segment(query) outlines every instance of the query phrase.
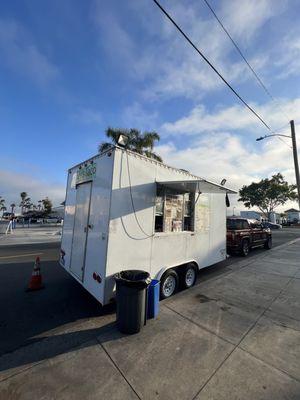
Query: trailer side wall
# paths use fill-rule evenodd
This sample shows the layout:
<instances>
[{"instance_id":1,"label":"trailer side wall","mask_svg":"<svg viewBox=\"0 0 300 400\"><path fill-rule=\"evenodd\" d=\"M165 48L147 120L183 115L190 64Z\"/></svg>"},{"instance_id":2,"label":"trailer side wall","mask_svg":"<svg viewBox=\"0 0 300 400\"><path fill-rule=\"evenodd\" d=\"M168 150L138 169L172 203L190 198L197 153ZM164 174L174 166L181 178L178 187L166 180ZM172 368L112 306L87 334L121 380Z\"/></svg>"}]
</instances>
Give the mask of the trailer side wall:
<instances>
[{"instance_id":1,"label":"trailer side wall","mask_svg":"<svg viewBox=\"0 0 300 400\"><path fill-rule=\"evenodd\" d=\"M152 277L160 278L165 269L191 261L195 261L200 269L222 260L226 257L226 215L225 194L201 193L195 206L195 227L194 231L154 233L156 182L187 180L194 180L194 176L184 171L174 169L163 164L157 163L134 154L116 148L113 177L109 229L109 234L106 275L105 303L109 302L113 296L114 283L113 275L121 270L128 269L142 269L150 272Z\"/></svg>"}]
</instances>

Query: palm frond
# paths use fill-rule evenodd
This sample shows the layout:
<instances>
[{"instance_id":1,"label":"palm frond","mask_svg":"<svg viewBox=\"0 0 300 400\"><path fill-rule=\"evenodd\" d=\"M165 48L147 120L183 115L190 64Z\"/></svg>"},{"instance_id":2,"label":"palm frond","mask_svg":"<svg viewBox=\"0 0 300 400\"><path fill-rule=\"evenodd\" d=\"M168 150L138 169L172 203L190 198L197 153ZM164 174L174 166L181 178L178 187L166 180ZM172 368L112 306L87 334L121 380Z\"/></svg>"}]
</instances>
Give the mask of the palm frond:
<instances>
[{"instance_id":1,"label":"palm frond","mask_svg":"<svg viewBox=\"0 0 300 400\"><path fill-rule=\"evenodd\" d=\"M98 152L101 153L113 147L113 144L108 142L105 142L101 143L98 147Z\"/></svg>"},{"instance_id":2,"label":"palm frond","mask_svg":"<svg viewBox=\"0 0 300 400\"><path fill-rule=\"evenodd\" d=\"M118 138L121 133L129 137L127 149L138 153L143 154L158 161L162 162L162 158L160 156L153 152L155 142L160 140L160 137L158 133L154 131L145 131L142 135L141 131L135 128L128 129L122 128L116 128L108 127L105 132L106 136L112 141L110 142L104 142L99 145L98 150L99 152L103 152L113 146L111 145L117 144Z\"/></svg>"}]
</instances>

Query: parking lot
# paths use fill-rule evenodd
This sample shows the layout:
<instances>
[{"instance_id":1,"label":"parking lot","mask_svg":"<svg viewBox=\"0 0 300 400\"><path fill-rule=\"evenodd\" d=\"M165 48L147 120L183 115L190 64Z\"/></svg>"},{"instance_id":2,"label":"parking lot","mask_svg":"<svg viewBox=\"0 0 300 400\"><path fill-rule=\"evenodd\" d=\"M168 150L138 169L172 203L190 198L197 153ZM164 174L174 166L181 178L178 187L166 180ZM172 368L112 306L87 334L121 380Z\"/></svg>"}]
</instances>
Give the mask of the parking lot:
<instances>
[{"instance_id":1,"label":"parking lot","mask_svg":"<svg viewBox=\"0 0 300 400\"><path fill-rule=\"evenodd\" d=\"M1 333L0 348L0 398L7 399L101 398L106 399L276 399L300 399L300 230L290 228L274 232L274 250L268 251L259 249L252 252L248 258L234 257L200 272L197 286L187 291L183 291L162 302L160 314L157 320L149 321L140 334L129 336L120 334L115 327L115 306L103 308L73 279L57 265L58 243L52 243L1 247L0 266L1 289L0 300L1 315L0 324ZM30 278L34 259L38 254L41 258L45 289L35 293L26 293L24 289Z\"/></svg>"}]
</instances>

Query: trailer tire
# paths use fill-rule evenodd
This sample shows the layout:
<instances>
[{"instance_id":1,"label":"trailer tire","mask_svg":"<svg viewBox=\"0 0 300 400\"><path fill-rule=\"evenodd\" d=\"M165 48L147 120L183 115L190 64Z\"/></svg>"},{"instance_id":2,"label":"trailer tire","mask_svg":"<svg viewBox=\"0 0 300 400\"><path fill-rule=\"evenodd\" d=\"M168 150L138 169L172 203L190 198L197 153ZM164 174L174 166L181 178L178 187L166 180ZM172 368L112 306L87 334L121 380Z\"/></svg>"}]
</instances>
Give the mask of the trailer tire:
<instances>
[{"instance_id":1,"label":"trailer tire","mask_svg":"<svg viewBox=\"0 0 300 400\"><path fill-rule=\"evenodd\" d=\"M179 280L177 272L173 269L168 269L163 275L160 281L160 297L161 299L165 299L170 297L177 291L178 285Z\"/></svg>"},{"instance_id":2,"label":"trailer tire","mask_svg":"<svg viewBox=\"0 0 300 400\"><path fill-rule=\"evenodd\" d=\"M193 263L188 263L185 267L183 272L182 279L182 284L183 288L187 289L191 287L196 283L198 270L197 266Z\"/></svg>"}]
</instances>

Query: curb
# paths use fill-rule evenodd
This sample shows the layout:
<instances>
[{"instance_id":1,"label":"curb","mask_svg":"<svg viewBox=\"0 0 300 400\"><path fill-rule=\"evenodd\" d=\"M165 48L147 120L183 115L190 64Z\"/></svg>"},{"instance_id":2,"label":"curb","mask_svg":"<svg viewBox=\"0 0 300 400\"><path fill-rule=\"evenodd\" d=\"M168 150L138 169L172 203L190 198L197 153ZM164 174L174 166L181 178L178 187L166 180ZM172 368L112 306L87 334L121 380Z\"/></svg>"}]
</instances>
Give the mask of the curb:
<instances>
[{"instance_id":1,"label":"curb","mask_svg":"<svg viewBox=\"0 0 300 400\"><path fill-rule=\"evenodd\" d=\"M208 282L214 282L225 277L230 275L250 265L259 259L263 259L263 258L267 257L270 252L276 251L289 246L300 241L300 238L297 238L285 243L284 243L269 250L265 253L261 253L250 257L248 259L237 261L237 262L224 267L224 269L229 268L227 271L220 275L212 277L208 280L205 279L201 281L198 281L198 283L189 289L189 293L192 291L199 289L199 286ZM164 299L166 300L162 300L162 305L167 304L169 299ZM185 292L184 290L176 294L181 297ZM209 269L211 267L205 267L204 270L207 268Z\"/></svg>"},{"instance_id":2,"label":"curb","mask_svg":"<svg viewBox=\"0 0 300 400\"><path fill-rule=\"evenodd\" d=\"M60 238L55 238L55 240L51 240L34 242L30 242L12 243L6 243L2 244L0 240L0 248L1 248L8 247L6 248L13 247L25 246L36 245L41 245L46 244L44 245L51 244L58 244L61 242Z\"/></svg>"},{"instance_id":3,"label":"curb","mask_svg":"<svg viewBox=\"0 0 300 400\"><path fill-rule=\"evenodd\" d=\"M270 252L273 252L289 246L295 243L300 241L300 238L295 238L297 239L292 239L291 241L284 243L271 249L266 252L262 253L252 256L247 259L238 261L237 263L236 263L231 264L235 266L239 266L242 268L250 264L258 259L267 257Z\"/></svg>"},{"instance_id":4,"label":"curb","mask_svg":"<svg viewBox=\"0 0 300 400\"><path fill-rule=\"evenodd\" d=\"M276 252L276 251L289 246L295 243L300 241L300 238L295 238L297 239L292 239L291 241L284 243L269 250L263 253L258 254L237 262L224 267L225 269L228 267L228 271L221 275L216 275L218 276L212 277L209 281L211 282L219 280L217 279L222 279L222 277L227 276L252 264L258 260L263 259L268 256L271 252ZM206 280L202 281L206 283ZM197 288L197 285L193 286ZM189 289L193 291L193 288Z\"/></svg>"}]
</instances>

